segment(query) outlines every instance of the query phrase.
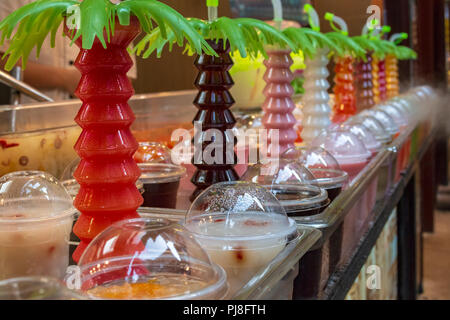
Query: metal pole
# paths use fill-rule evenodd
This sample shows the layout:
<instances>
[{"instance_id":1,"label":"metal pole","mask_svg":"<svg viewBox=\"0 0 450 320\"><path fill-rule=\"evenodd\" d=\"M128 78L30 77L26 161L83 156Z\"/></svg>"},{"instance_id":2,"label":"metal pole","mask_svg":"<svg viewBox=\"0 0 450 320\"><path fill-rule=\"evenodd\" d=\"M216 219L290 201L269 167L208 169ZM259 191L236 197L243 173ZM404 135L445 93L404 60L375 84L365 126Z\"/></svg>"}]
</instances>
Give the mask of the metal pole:
<instances>
[{"instance_id":1,"label":"metal pole","mask_svg":"<svg viewBox=\"0 0 450 320\"><path fill-rule=\"evenodd\" d=\"M0 82L23 93L39 102L53 102L54 100L32 87L23 82L16 79L12 76L7 73L0 70Z\"/></svg>"}]
</instances>

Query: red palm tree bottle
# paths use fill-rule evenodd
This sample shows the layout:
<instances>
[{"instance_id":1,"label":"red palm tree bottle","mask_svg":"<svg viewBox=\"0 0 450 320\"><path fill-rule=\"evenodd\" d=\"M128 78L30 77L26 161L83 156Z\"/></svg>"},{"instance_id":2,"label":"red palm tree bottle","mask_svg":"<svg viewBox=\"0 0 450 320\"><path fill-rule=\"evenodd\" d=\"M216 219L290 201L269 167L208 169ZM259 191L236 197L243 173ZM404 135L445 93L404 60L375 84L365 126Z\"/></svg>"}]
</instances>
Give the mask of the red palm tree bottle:
<instances>
[{"instance_id":1,"label":"red palm tree bottle","mask_svg":"<svg viewBox=\"0 0 450 320\"><path fill-rule=\"evenodd\" d=\"M142 204L143 200L135 184L140 175L140 170L133 159L133 155L138 148L138 144L130 130L130 126L135 118L131 109L127 102L134 93L133 87L126 74L133 63L127 51L127 47L140 32L140 25L136 17L131 17L130 24L126 26L121 26L116 18L115 31L105 49L97 38L91 49L83 49L81 37L75 42L81 49L74 65L80 70L82 78L75 94L82 100L83 104L75 120L82 128L82 132L74 148L82 160L73 175L81 187L74 201L74 206L82 213L74 227L74 233L82 240L73 255L73 259L77 262L88 244L95 236L116 221L138 217L137 208ZM74 35L71 31L65 30L69 36Z\"/></svg>"}]
</instances>

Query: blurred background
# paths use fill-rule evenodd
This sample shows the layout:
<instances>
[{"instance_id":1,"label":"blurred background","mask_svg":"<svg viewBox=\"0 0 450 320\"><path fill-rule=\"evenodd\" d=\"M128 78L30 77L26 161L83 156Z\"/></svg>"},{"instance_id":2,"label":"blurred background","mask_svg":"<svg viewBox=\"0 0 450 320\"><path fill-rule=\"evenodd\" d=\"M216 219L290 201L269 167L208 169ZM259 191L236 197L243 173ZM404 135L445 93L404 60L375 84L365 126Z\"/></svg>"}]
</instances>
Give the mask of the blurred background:
<instances>
[{"instance_id":1,"label":"blurred background","mask_svg":"<svg viewBox=\"0 0 450 320\"><path fill-rule=\"evenodd\" d=\"M282 0L285 19L295 21L304 26L308 24L307 19L302 10L304 3L310 3L315 7L322 20L326 11L331 12L343 18L349 26L350 35L356 35L360 34L364 24L372 13L368 9L372 4L380 7L380 17L383 25L387 24L392 27L392 33L405 32L411 36L401 44L411 47L418 52L419 58L415 61L400 61L400 68L401 84L403 88L424 83L428 83L442 88L448 86L450 53L449 48L449 19L450 1L444 0L298 0ZM148 59L137 58L138 78L133 82L137 93L145 93L193 89L193 81L196 75L196 70L193 65L193 58L182 54L182 49L175 47L172 53L165 53L159 60L155 55ZM251 17L266 20L272 20L273 8L270 0L221 0L220 5L220 15L234 17ZM188 17L207 18L207 11L203 0L171 0L170 5ZM10 90L0 83L0 104L9 104L10 98ZM322 31L331 31L329 23L321 21ZM330 64L330 72L334 66Z\"/></svg>"},{"instance_id":2,"label":"blurred background","mask_svg":"<svg viewBox=\"0 0 450 320\"><path fill-rule=\"evenodd\" d=\"M449 17L450 1L440 0L319 0L312 1L297 0L282 0L285 19L297 21L302 25L307 25L307 19L302 12L303 5L308 2L315 7L322 20L326 11L331 12L343 18L348 23L350 35L356 35L360 34L364 24L371 14L367 12L367 8L372 5L377 5L381 10L382 25L386 24L392 26L392 33L405 32L411 36L403 44L411 47L417 51L419 56L419 60L400 62L400 79L403 86L417 85L423 83L427 83L442 87L448 85L449 47ZM171 54L166 54L160 59L143 59L137 58L138 72L138 78L135 82L136 92L143 93L192 89L196 73L193 63L193 58L181 54L182 50L176 47ZM267 20L272 20L273 9L270 0L221 0L220 15L235 17L250 17ZM169 4L188 17L206 18L207 14L206 8L201 0L172 0ZM322 22L322 31L331 31L329 23Z\"/></svg>"}]
</instances>

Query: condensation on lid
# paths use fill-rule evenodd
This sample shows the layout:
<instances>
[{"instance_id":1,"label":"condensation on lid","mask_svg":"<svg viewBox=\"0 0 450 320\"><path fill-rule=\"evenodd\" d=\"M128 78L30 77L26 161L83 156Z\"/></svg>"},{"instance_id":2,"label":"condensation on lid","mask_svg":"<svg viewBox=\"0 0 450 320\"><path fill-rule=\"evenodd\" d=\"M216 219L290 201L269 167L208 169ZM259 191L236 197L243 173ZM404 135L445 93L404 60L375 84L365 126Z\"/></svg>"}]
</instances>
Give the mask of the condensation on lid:
<instances>
[{"instance_id":1,"label":"condensation on lid","mask_svg":"<svg viewBox=\"0 0 450 320\"><path fill-rule=\"evenodd\" d=\"M0 180L0 202L2 209L0 213L0 223L4 222L21 221L40 220L69 217L75 214L76 211L72 204L72 199L63 186L56 178L46 172L36 171L19 171L4 175Z\"/></svg>"},{"instance_id":2,"label":"condensation on lid","mask_svg":"<svg viewBox=\"0 0 450 320\"><path fill-rule=\"evenodd\" d=\"M330 152L340 165L360 162L365 161L371 157L371 152L369 152L362 141L354 134L341 129L338 130L323 132L312 141L312 146L320 147Z\"/></svg>"}]
</instances>

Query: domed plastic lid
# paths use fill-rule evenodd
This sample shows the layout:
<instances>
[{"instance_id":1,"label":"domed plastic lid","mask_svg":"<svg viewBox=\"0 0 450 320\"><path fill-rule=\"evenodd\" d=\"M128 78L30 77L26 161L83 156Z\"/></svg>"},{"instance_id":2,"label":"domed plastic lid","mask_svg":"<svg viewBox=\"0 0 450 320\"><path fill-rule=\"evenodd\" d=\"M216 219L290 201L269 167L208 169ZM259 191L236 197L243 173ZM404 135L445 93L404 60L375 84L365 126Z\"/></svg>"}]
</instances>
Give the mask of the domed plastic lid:
<instances>
[{"instance_id":1,"label":"domed plastic lid","mask_svg":"<svg viewBox=\"0 0 450 320\"><path fill-rule=\"evenodd\" d=\"M241 177L241 181L247 181L261 185L284 184L311 184L314 179L314 175L304 166L297 162L294 162L288 159L280 158L278 161L270 162L266 164L257 164L249 166L246 171Z\"/></svg>"},{"instance_id":2,"label":"domed plastic lid","mask_svg":"<svg viewBox=\"0 0 450 320\"><path fill-rule=\"evenodd\" d=\"M312 141L311 146L320 147L330 152L340 165L361 162L365 161L371 157L371 153L366 148L360 139L352 133L341 129L334 129L336 130L323 132Z\"/></svg>"},{"instance_id":3,"label":"domed plastic lid","mask_svg":"<svg viewBox=\"0 0 450 320\"><path fill-rule=\"evenodd\" d=\"M362 117L369 115L373 116L374 117L378 120L380 121L384 128L388 131L390 135L394 135L398 133L399 132L399 128L391 116L390 116L385 112L380 110L374 109L366 109L361 112L360 115Z\"/></svg>"},{"instance_id":4,"label":"domed plastic lid","mask_svg":"<svg viewBox=\"0 0 450 320\"><path fill-rule=\"evenodd\" d=\"M374 134L368 129L362 125L360 124L354 123L356 124L344 124L342 125L342 129L350 132L357 136L364 144L369 151L373 153L377 152L382 148L382 144L378 141L377 140Z\"/></svg>"},{"instance_id":5,"label":"domed plastic lid","mask_svg":"<svg viewBox=\"0 0 450 320\"><path fill-rule=\"evenodd\" d=\"M375 117L371 116L362 116L358 115L350 118L344 124L360 124L369 129L378 141L383 144L388 143L392 140L392 136L388 133L381 123Z\"/></svg>"},{"instance_id":6,"label":"domed plastic lid","mask_svg":"<svg viewBox=\"0 0 450 320\"><path fill-rule=\"evenodd\" d=\"M309 169L314 168L327 168L331 169L340 170L339 164L335 158L329 152L324 149L320 147L311 146L309 147L296 147L287 149L282 155L282 158L287 159L295 160L300 162L304 166Z\"/></svg>"},{"instance_id":7,"label":"domed plastic lid","mask_svg":"<svg viewBox=\"0 0 450 320\"><path fill-rule=\"evenodd\" d=\"M408 124L408 118L399 108L394 105L394 103L384 103L379 105L374 109L383 111L389 115L395 122L399 128L403 128L407 126Z\"/></svg>"},{"instance_id":8,"label":"domed plastic lid","mask_svg":"<svg viewBox=\"0 0 450 320\"><path fill-rule=\"evenodd\" d=\"M151 183L163 183L175 181L179 180L186 175L186 168L180 165L169 164L163 163L143 163L138 165L141 170L141 174L140 179L144 184Z\"/></svg>"},{"instance_id":9,"label":"domed plastic lid","mask_svg":"<svg viewBox=\"0 0 450 320\"><path fill-rule=\"evenodd\" d=\"M433 89L429 86L421 86L413 88L407 93L409 94L411 93L417 96L423 102L427 100L427 99L431 99L435 98L435 93Z\"/></svg>"},{"instance_id":10,"label":"domed plastic lid","mask_svg":"<svg viewBox=\"0 0 450 320\"><path fill-rule=\"evenodd\" d=\"M410 120L414 118L413 115L410 114L410 110L406 107L404 103L397 99L393 99L389 100L388 104L397 110L400 115L405 118L408 123L409 123Z\"/></svg>"},{"instance_id":11,"label":"domed plastic lid","mask_svg":"<svg viewBox=\"0 0 450 320\"><path fill-rule=\"evenodd\" d=\"M223 247L223 241L231 240L248 242L252 248L261 248L279 245L279 241L296 238L297 230L295 222L287 217L285 210L278 200L268 189L253 183L236 181L237 182L226 182L214 184L205 190L193 201L185 219L185 226L201 240L210 239L219 247Z\"/></svg>"},{"instance_id":12,"label":"domed plastic lid","mask_svg":"<svg viewBox=\"0 0 450 320\"><path fill-rule=\"evenodd\" d=\"M54 278L40 277L21 277L19 278L12 278L0 281L0 300L84 300L86 297L76 292L70 290L60 281Z\"/></svg>"},{"instance_id":13,"label":"domed plastic lid","mask_svg":"<svg viewBox=\"0 0 450 320\"><path fill-rule=\"evenodd\" d=\"M297 147L288 149L283 153L282 158L290 159L297 161L310 170L314 177L312 184L317 185L322 188L328 189L336 187L340 187L345 184L348 179L348 174L342 170L339 164L332 154L320 147Z\"/></svg>"},{"instance_id":14,"label":"domed plastic lid","mask_svg":"<svg viewBox=\"0 0 450 320\"><path fill-rule=\"evenodd\" d=\"M79 266L81 270L81 288L90 298L105 299L220 299L226 294L227 288L225 271L220 267L211 263L208 255L200 246L193 236L183 226L165 219L147 218L140 218L118 222L112 225L95 237L85 250L79 261Z\"/></svg>"},{"instance_id":15,"label":"domed plastic lid","mask_svg":"<svg viewBox=\"0 0 450 320\"><path fill-rule=\"evenodd\" d=\"M171 151L168 147L163 144L156 142L139 142L139 147L135 154L134 153L134 158L137 163L172 163L171 158Z\"/></svg>"},{"instance_id":16,"label":"domed plastic lid","mask_svg":"<svg viewBox=\"0 0 450 320\"><path fill-rule=\"evenodd\" d=\"M76 210L72 204L72 199L64 187L60 184L56 178L47 173L39 171L20 171L7 174L0 178L0 201L1 205L0 216L0 224L4 222L28 222L59 218L66 218L75 214Z\"/></svg>"},{"instance_id":17,"label":"domed plastic lid","mask_svg":"<svg viewBox=\"0 0 450 320\"><path fill-rule=\"evenodd\" d=\"M330 201L328 198L328 194L326 190L314 185L292 185L276 185L266 186L279 201L285 210L288 216L311 216L320 213L325 207L329 205Z\"/></svg>"}]
</instances>

